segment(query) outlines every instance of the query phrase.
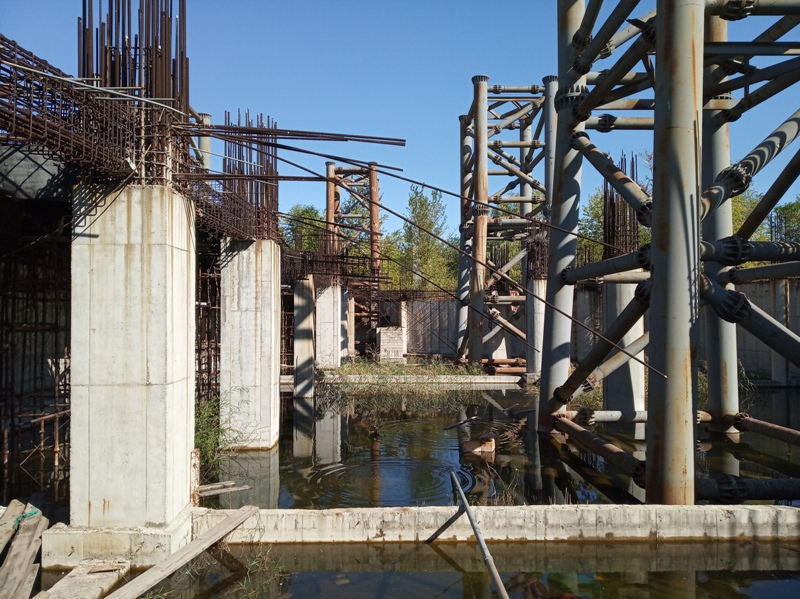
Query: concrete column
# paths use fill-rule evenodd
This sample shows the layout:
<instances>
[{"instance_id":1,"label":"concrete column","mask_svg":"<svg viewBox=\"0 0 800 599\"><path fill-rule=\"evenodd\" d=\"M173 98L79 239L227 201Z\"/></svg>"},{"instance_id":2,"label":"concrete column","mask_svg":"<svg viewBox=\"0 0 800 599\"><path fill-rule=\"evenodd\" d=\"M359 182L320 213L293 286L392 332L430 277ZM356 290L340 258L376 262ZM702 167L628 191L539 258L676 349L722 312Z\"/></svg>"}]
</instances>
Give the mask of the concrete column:
<instances>
[{"instance_id":1,"label":"concrete column","mask_svg":"<svg viewBox=\"0 0 800 599\"><path fill-rule=\"evenodd\" d=\"M344 422L344 417L335 411L331 411L325 415L315 423L314 440L314 454L317 465L338 464L342 459L343 426Z\"/></svg>"},{"instance_id":2,"label":"concrete column","mask_svg":"<svg viewBox=\"0 0 800 599\"><path fill-rule=\"evenodd\" d=\"M296 280L294 298L294 398L313 399L314 395L315 360L315 338L314 329L315 297L313 275L309 275L306 279Z\"/></svg>"},{"instance_id":3,"label":"concrete column","mask_svg":"<svg viewBox=\"0 0 800 599\"><path fill-rule=\"evenodd\" d=\"M202 161L203 168L210 171L212 166L211 145L211 136L199 136L199 145ZM199 115L201 119L201 124L205 126L210 126L211 124L212 115L205 113L200 113Z\"/></svg>"},{"instance_id":4,"label":"concrete column","mask_svg":"<svg viewBox=\"0 0 800 599\"><path fill-rule=\"evenodd\" d=\"M356 356L356 351L355 347L356 339L355 312L355 299L348 291L347 302L347 355L352 358Z\"/></svg>"},{"instance_id":5,"label":"concrete column","mask_svg":"<svg viewBox=\"0 0 800 599\"><path fill-rule=\"evenodd\" d=\"M541 418L547 417L549 399L553 396L555 389L568 378L570 366L570 346L572 323L569 317L573 311L573 288L560 282L559 273L566 268L574 265L577 243L576 233L578 228L582 161L581 155L570 147L570 137L575 130L582 130L582 124L574 129L570 126L573 107L585 92L585 78L581 77L573 85L569 85L573 58L572 38L580 26L585 9L585 3L572 0L558 0L558 64L560 88L554 103L558 112L556 128L555 161L552 189L551 223L559 227L550 231L548 280L546 299L559 310L547 310L545 314L542 360L542 373L540 383ZM549 419L545 426L549 429Z\"/></svg>"},{"instance_id":6,"label":"concrete column","mask_svg":"<svg viewBox=\"0 0 800 599\"><path fill-rule=\"evenodd\" d=\"M705 0L658 0L656 47L659 65L655 91L656 102L654 125L654 177L653 238L651 246L652 278L649 363L664 376L651 372L649 378L647 437L647 501L653 503L694 505L695 451L695 430L694 385L697 335L699 267L699 213L702 104L702 63Z\"/></svg>"},{"instance_id":7,"label":"concrete column","mask_svg":"<svg viewBox=\"0 0 800 599\"><path fill-rule=\"evenodd\" d=\"M714 430L738 435L736 428L724 426L722 416L739 413L737 338L735 324L722 319L711 306L706 306L703 315L707 349L709 409L713 419L711 425ZM719 111L703 110L703 149L702 190L711 187L719 173L730 165L730 152L729 129L727 123L715 124L714 119ZM732 235L732 201L727 201L722 204L703 221L703 238L707 241L715 241ZM706 34L709 42L727 42L727 21L715 16L708 16L706 20ZM717 281L723 266L716 262L705 262L705 274ZM714 67L706 67L706 77L713 77ZM725 287L732 290L733 284Z\"/></svg>"},{"instance_id":8,"label":"concrete column","mask_svg":"<svg viewBox=\"0 0 800 599\"><path fill-rule=\"evenodd\" d=\"M277 444L279 436L280 401L280 249L276 242L269 240L246 241L226 240L223 245L223 266L221 272L221 297L220 414L221 425L228 430L225 444L233 448L269 448Z\"/></svg>"},{"instance_id":9,"label":"concrete column","mask_svg":"<svg viewBox=\"0 0 800 599\"><path fill-rule=\"evenodd\" d=\"M468 358L471 363L479 363L483 356L483 316L485 312L484 295L485 283L486 239L488 217L482 214L475 219L473 257L473 263L470 291L469 336L469 345Z\"/></svg>"},{"instance_id":10,"label":"concrete column","mask_svg":"<svg viewBox=\"0 0 800 599\"><path fill-rule=\"evenodd\" d=\"M101 213L76 221L72 248L71 393L70 525L76 528L56 527L44 534L43 565L76 565L84 557L123 557L142 550L133 562L150 566L187 542L190 535L190 458L194 438L195 250L193 204L166 187L129 186L107 201ZM85 207L75 203L76 215Z\"/></svg>"},{"instance_id":11,"label":"concrete column","mask_svg":"<svg viewBox=\"0 0 800 599\"><path fill-rule=\"evenodd\" d=\"M527 337L526 356L527 373L532 376L532 382L538 380L541 375L542 353L542 344L544 328L545 306L543 302L529 295L526 298ZM528 283L528 290L539 298L545 298L547 281L539 279L531 279Z\"/></svg>"},{"instance_id":12,"label":"concrete column","mask_svg":"<svg viewBox=\"0 0 800 599\"><path fill-rule=\"evenodd\" d=\"M232 480L239 484L245 484L252 488L248 491L219 495L220 507L224 509L237 509L246 505L257 505L263 509L277 509L280 495L280 479L279 446L264 450L242 451L229 455L221 466L221 480Z\"/></svg>"},{"instance_id":13,"label":"concrete column","mask_svg":"<svg viewBox=\"0 0 800 599\"><path fill-rule=\"evenodd\" d=\"M788 327L789 323L788 315L789 301L787 279L775 279L770 281L770 294L772 302L772 309L771 314L775 320ZM773 350L771 352L771 379L782 386L788 386L788 372L789 364L785 357Z\"/></svg>"},{"instance_id":14,"label":"concrete column","mask_svg":"<svg viewBox=\"0 0 800 599\"><path fill-rule=\"evenodd\" d=\"M630 359L626 364L607 376L603 382L603 409L608 410L628 410L645 411L645 377L644 364ZM607 330L608 326L615 320L626 306L633 300L637 286L633 284L604 284L603 289L603 330ZM623 348L644 334L644 319L639 319L635 325L622 337L620 344Z\"/></svg>"},{"instance_id":15,"label":"concrete column","mask_svg":"<svg viewBox=\"0 0 800 599\"><path fill-rule=\"evenodd\" d=\"M346 331L346 325L343 327L343 301L342 288L338 285L333 285L320 291L316 301L316 364L321 368L337 368L341 366L342 346L346 347L346 339L343 335Z\"/></svg>"}]
</instances>

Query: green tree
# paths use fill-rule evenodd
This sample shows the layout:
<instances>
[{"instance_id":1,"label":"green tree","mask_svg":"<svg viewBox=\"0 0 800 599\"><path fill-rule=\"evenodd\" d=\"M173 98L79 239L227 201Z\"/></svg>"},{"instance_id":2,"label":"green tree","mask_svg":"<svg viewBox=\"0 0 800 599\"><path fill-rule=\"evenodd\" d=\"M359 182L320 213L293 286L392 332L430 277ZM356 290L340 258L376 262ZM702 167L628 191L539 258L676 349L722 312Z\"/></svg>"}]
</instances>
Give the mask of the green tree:
<instances>
[{"instance_id":1,"label":"green tree","mask_svg":"<svg viewBox=\"0 0 800 599\"><path fill-rule=\"evenodd\" d=\"M411 185L406 216L410 221L403 224L399 246L402 253L402 264L411 271L414 289L455 289L457 270L452 267L458 260L451 255L458 253L439 240L447 236L445 208L441 193L434 190L429 197L420 186Z\"/></svg>"},{"instance_id":2,"label":"green tree","mask_svg":"<svg viewBox=\"0 0 800 599\"><path fill-rule=\"evenodd\" d=\"M796 242L800 242L800 195L793 201L779 205L775 210L776 217L779 235L779 238L785 241Z\"/></svg>"},{"instance_id":3,"label":"green tree","mask_svg":"<svg viewBox=\"0 0 800 599\"><path fill-rule=\"evenodd\" d=\"M291 249L314 251L318 248L319 231L325 228L324 215L314 206L302 204L296 204L291 207L280 228L280 233L283 240Z\"/></svg>"},{"instance_id":4,"label":"green tree","mask_svg":"<svg viewBox=\"0 0 800 599\"><path fill-rule=\"evenodd\" d=\"M751 189L731 199L732 223L734 235L760 201L763 195ZM769 221L764 221L753 234L750 239L754 241L766 241L770 239Z\"/></svg>"}]
</instances>

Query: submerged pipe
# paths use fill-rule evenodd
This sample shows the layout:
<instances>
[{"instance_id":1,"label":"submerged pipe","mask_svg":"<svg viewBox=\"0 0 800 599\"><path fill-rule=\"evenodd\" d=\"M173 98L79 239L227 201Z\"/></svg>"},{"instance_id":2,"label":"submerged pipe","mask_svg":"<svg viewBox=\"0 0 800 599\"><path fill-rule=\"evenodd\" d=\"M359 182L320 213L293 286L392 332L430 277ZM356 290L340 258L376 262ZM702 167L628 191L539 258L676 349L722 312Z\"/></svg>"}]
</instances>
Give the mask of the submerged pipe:
<instances>
[{"instance_id":1,"label":"submerged pipe","mask_svg":"<svg viewBox=\"0 0 800 599\"><path fill-rule=\"evenodd\" d=\"M778 425L761 420L753 418L744 411L733 416L726 418L730 425L741 431L748 431L753 432L794 445L800 445L800 431Z\"/></svg>"}]
</instances>

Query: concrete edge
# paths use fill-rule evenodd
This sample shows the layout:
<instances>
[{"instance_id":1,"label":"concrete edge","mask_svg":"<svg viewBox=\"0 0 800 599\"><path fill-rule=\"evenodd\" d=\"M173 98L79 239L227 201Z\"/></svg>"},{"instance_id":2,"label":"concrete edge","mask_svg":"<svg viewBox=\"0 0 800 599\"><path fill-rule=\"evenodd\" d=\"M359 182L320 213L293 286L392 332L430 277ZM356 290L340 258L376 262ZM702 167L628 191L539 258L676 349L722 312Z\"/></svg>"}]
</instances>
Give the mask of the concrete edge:
<instances>
[{"instance_id":1,"label":"concrete edge","mask_svg":"<svg viewBox=\"0 0 800 599\"><path fill-rule=\"evenodd\" d=\"M481 531L487 541L683 541L694 540L717 541L756 541L797 540L800 536L800 509L786 506L692 506L571 505L561 506L473 507ZM454 514L456 507L371 508L320 510L262 510L229 535L227 543L340 543L419 542L428 538ZM229 510L196 509L193 520L193 538L209 529L229 515ZM463 516L438 538L443 541L466 541L475 539L467 517Z\"/></svg>"},{"instance_id":2,"label":"concrete edge","mask_svg":"<svg viewBox=\"0 0 800 599\"><path fill-rule=\"evenodd\" d=\"M55 525L42 534L42 555L41 564L44 569L69 569L77 567L83 559L121 559L129 561L133 568L144 568L153 566L163 561L176 551L191 541L195 507L187 507L168 525L163 527L117 528L95 528L69 527L61 523Z\"/></svg>"},{"instance_id":3,"label":"concrete edge","mask_svg":"<svg viewBox=\"0 0 800 599\"><path fill-rule=\"evenodd\" d=\"M504 375L492 376L448 375L429 376L425 375L349 375L327 374L321 381L327 384L381 384L385 383L400 384L411 384L450 385L454 384L474 386L495 385L506 385L518 387L520 383L521 377Z\"/></svg>"}]
</instances>

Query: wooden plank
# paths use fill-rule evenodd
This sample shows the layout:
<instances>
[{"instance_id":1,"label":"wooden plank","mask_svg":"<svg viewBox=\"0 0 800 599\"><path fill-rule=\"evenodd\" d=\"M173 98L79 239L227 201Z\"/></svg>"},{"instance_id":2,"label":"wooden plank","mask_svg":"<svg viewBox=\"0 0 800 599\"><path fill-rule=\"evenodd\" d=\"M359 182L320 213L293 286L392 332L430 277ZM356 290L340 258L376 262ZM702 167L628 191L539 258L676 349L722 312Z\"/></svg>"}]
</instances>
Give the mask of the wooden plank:
<instances>
[{"instance_id":1,"label":"wooden plank","mask_svg":"<svg viewBox=\"0 0 800 599\"><path fill-rule=\"evenodd\" d=\"M130 561L120 560L110 560L86 559L49 589L44 597L37 595L36 599L42 599L46 597L50 599L98 599L102 597L118 584L120 580L130 572Z\"/></svg>"},{"instance_id":2,"label":"wooden plank","mask_svg":"<svg viewBox=\"0 0 800 599\"><path fill-rule=\"evenodd\" d=\"M0 519L0 555L2 553L10 539L11 539L16 531L13 528L16 519L24 513L25 505L15 499L11 501Z\"/></svg>"},{"instance_id":3,"label":"wooden plank","mask_svg":"<svg viewBox=\"0 0 800 599\"><path fill-rule=\"evenodd\" d=\"M13 599L29 599L38 574L40 566L37 562L28 567L28 570L21 582L16 589L16 593L13 597Z\"/></svg>"},{"instance_id":4,"label":"wooden plank","mask_svg":"<svg viewBox=\"0 0 800 599\"><path fill-rule=\"evenodd\" d=\"M161 564L156 565L107 597L106 599L136 599L146 592L159 582L163 580L219 541L249 518L259 512L259 508L255 506L245 506L212 528L200 535L193 541L173 554Z\"/></svg>"},{"instance_id":5,"label":"wooden plank","mask_svg":"<svg viewBox=\"0 0 800 599\"><path fill-rule=\"evenodd\" d=\"M35 559L41 544L41 536L49 523L39 510L28 504L24 514L36 509L36 514L22 520L12 542L5 560L0 570L0 588L6 593L5 597L13 597L16 590L23 581Z\"/></svg>"}]
</instances>

